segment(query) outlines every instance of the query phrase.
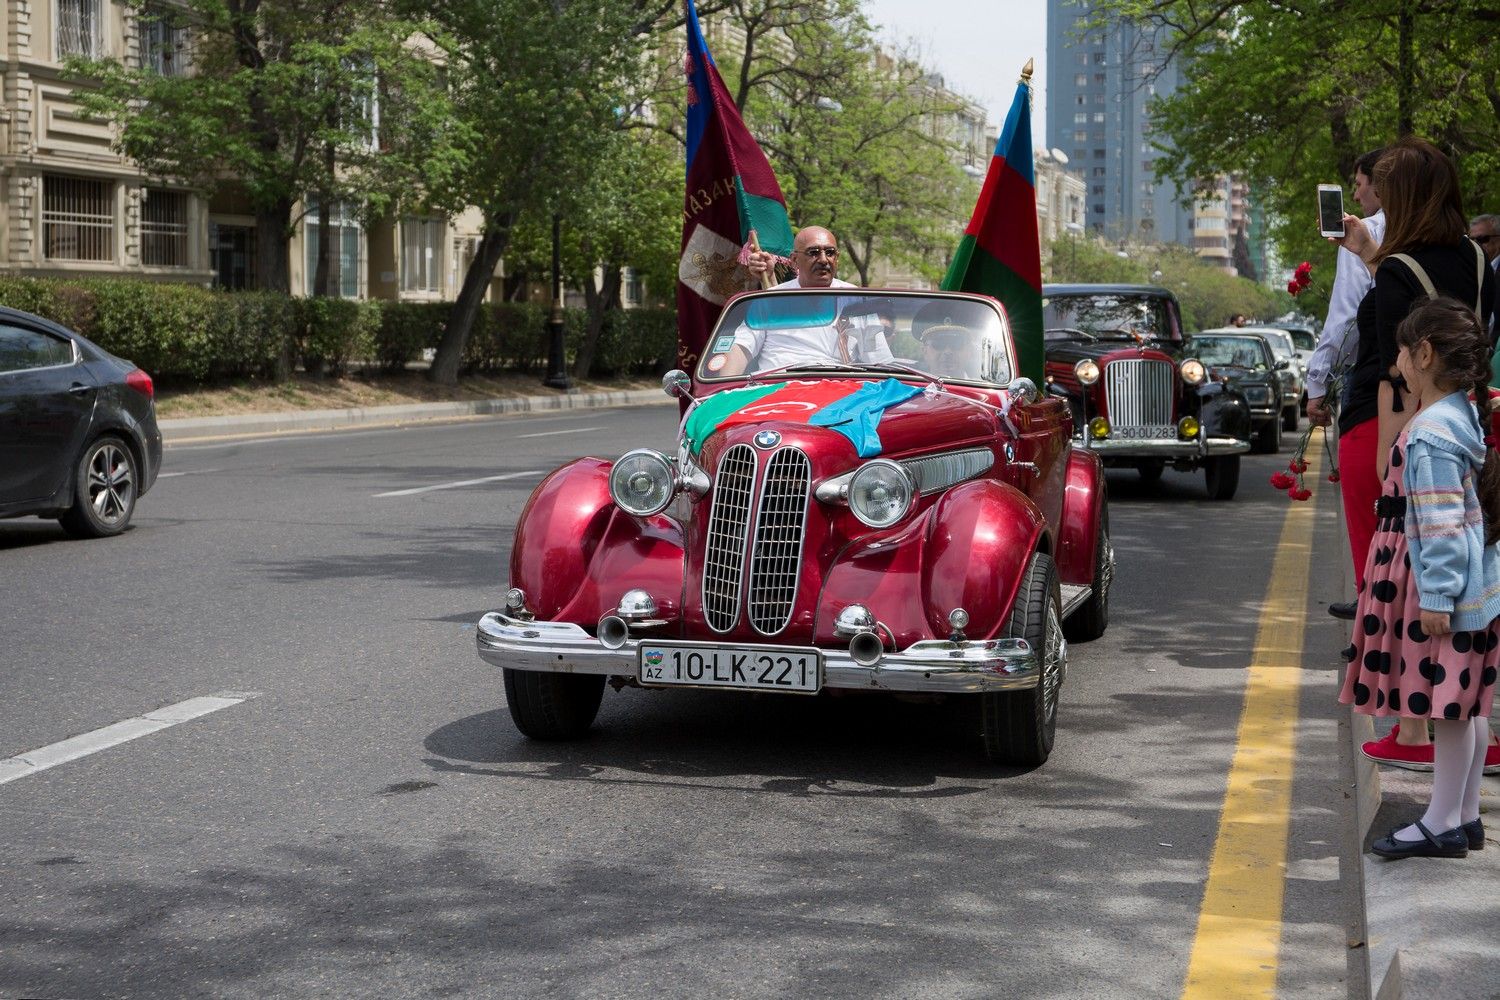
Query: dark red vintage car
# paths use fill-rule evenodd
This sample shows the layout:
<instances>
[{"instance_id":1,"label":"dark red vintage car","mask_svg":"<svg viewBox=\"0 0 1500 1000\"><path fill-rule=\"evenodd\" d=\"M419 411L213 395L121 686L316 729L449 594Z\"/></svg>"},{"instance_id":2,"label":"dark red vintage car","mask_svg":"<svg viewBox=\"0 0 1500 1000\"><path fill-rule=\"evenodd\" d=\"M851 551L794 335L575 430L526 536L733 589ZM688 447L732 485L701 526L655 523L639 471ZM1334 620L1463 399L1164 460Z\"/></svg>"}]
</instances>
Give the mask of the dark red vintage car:
<instances>
[{"instance_id":1,"label":"dark red vintage car","mask_svg":"<svg viewBox=\"0 0 1500 1000\"><path fill-rule=\"evenodd\" d=\"M1134 467L1148 482L1158 480L1168 464L1181 471L1203 470L1208 494L1215 499L1231 499L1237 490L1241 454L1250 450L1250 410L1242 393L1223 379L1215 378L1201 361L1184 355L1184 338L1177 300L1168 289L1141 285L1044 285L1047 393L1067 399L1074 417L1075 444L1098 454L1107 467Z\"/></svg>"},{"instance_id":2,"label":"dark red vintage car","mask_svg":"<svg viewBox=\"0 0 1500 1000\"><path fill-rule=\"evenodd\" d=\"M833 690L934 693L957 701L979 747L992 759L1037 765L1051 753L1069 639L1090 640L1105 631L1114 562L1101 466L1095 455L1072 446L1073 419L1064 400L1041 396L1030 380L1016 377L1015 351L1003 311L993 299L969 294L839 289L754 292L730 300L693 376L673 371L664 384L685 403L675 454L639 448L617 459L581 458L551 473L532 494L517 529L504 608L480 619L477 640L482 659L502 668L510 711L520 731L540 739L577 738L594 722L606 677L647 688L694 687L807 694Z\"/></svg>"}]
</instances>

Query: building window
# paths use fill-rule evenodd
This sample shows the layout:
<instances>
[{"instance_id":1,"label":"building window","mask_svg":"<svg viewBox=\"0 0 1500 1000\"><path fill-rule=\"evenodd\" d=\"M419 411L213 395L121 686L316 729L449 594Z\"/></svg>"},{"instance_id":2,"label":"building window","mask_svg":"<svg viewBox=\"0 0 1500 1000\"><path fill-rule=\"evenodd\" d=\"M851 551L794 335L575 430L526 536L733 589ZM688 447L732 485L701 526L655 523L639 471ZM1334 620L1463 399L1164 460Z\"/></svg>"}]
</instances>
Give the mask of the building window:
<instances>
[{"instance_id":1,"label":"building window","mask_svg":"<svg viewBox=\"0 0 1500 1000\"><path fill-rule=\"evenodd\" d=\"M1087 150L1079 148L1075 148L1072 152L1072 160L1080 161L1086 157Z\"/></svg>"},{"instance_id":2,"label":"building window","mask_svg":"<svg viewBox=\"0 0 1500 1000\"><path fill-rule=\"evenodd\" d=\"M1096 177L1102 177L1106 176L1106 168L1097 166L1092 168L1091 176Z\"/></svg>"},{"instance_id":3,"label":"building window","mask_svg":"<svg viewBox=\"0 0 1500 1000\"><path fill-rule=\"evenodd\" d=\"M249 289L256 285L256 230L250 226L210 223L209 242L211 263L214 273L214 287L224 289Z\"/></svg>"},{"instance_id":4,"label":"building window","mask_svg":"<svg viewBox=\"0 0 1500 1000\"><path fill-rule=\"evenodd\" d=\"M59 61L67 56L98 57L102 55L102 0L56 0L56 48Z\"/></svg>"},{"instance_id":5,"label":"building window","mask_svg":"<svg viewBox=\"0 0 1500 1000\"><path fill-rule=\"evenodd\" d=\"M1094 96L1094 104L1099 105L1104 105L1106 102L1106 96L1102 93L1096 93Z\"/></svg>"},{"instance_id":6,"label":"building window","mask_svg":"<svg viewBox=\"0 0 1500 1000\"><path fill-rule=\"evenodd\" d=\"M1106 114L1103 112L1095 112L1093 115L1093 122L1097 124L1104 124L1106 119Z\"/></svg>"},{"instance_id":7,"label":"building window","mask_svg":"<svg viewBox=\"0 0 1500 1000\"><path fill-rule=\"evenodd\" d=\"M1088 132L1085 130L1078 130L1074 132L1074 142L1086 142L1088 139Z\"/></svg>"},{"instance_id":8,"label":"building window","mask_svg":"<svg viewBox=\"0 0 1500 1000\"><path fill-rule=\"evenodd\" d=\"M1089 64L1089 55L1085 52L1078 52L1076 55L1076 60L1079 65L1085 66Z\"/></svg>"},{"instance_id":9,"label":"building window","mask_svg":"<svg viewBox=\"0 0 1500 1000\"><path fill-rule=\"evenodd\" d=\"M139 22L141 31L143 67L164 76L184 76L187 68L188 36L186 28L179 23L175 15L165 8L147 7L140 16Z\"/></svg>"},{"instance_id":10,"label":"building window","mask_svg":"<svg viewBox=\"0 0 1500 1000\"><path fill-rule=\"evenodd\" d=\"M362 231L350 205L340 202L330 207L329 220L330 237L334 251L330 257L330 270L336 270L338 295L344 298L358 298L361 292L364 260ZM309 196L304 221L306 251L305 294L312 295L320 293L315 284L321 234L318 222L319 206L316 198Z\"/></svg>"},{"instance_id":11,"label":"building window","mask_svg":"<svg viewBox=\"0 0 1500 1000\"><path fill-rule=\"evenodd\" d=\"M1093 212L1096 214L1103 214L1105 210L1104 204L1100 203L1095 203L1092 207Z\"/></svg>"},{"instance_id":12,"label":"building window","mask_svg":"<svg viewBox=\"0 0 1500 1000\"><path fill-rule=\"evenodd\" d=\"M1088 75L1084 73L1075 74L1075 87L1081 87L1086 86L1088 79Z\"/></svg>"},{"instance_id":13,"label":"building window","mask_svg":"<svg viewBox=\"0 0 1500 1000\"><path fill-rule=\"evenodd\" d=\"M114 191L112 181L54 175L43 175L43 204L44 252L47 259L97 261L113 260L114 230Z\"/></svg>"},{"instance_id":14,"label":"building window","mask_svg":"<svg viewBox=\"0 0 1500 1000\"><path fill-rule=\"evenodd\" d=\"M184 267L188 265L188 194L181 192L175 192L158 189L147 189L143 200L140 226L142 263L147 266Z\"/></svg>"},{"instance_id":15,"label":"building window","mask_svg":"<svg viewBox=\"0 0 1500 1000\"><path fill-rule=\"evenodd\" d=\"M1094 159L1104 159L1106 155L1106 151L1104 149L1096 148L1093 152Z\"/></svg>"},{"instance_id":16,"label":"building window","mask_svg":"<svg viewBox=\"0 0 1500 1000\"><path fill-rule=\"evenodd\" d=\"M1081 94L1075 95L1075 105L1080 106L1085 106L1087 103L1087 95Z\"/></svg>"},{"instance_id":17,"label":"building window","mask_svg":"<svg viewBox=\"0 0 1500 1000\"><path fill-rule=\"evenodd\" d=\"M441 254L444 236L444 222L440 219L403 218L401 226L402 240L402 292L441 292L442 259Z\"/></svg>"},{"instance_id":18,"label":"building window","mask_svg":"<svg viewBox=\"0 0 1500 1000\"><path fill-rule=\"evenodd\" d=\"M1106 56L1104 52L1095 52L1092 59L1094 64L1099 65L1104 65L1106 62Z\"/></svg>"},{"instance_id":19,"label":"building window","mask_svg":"<svg viewBox=\"0 0 1500 1000\"><path fill-rule=\"evenodd\" d=\"M1094 73L1094 82L1098 85L1104 85L1107 81L1107 74L1103 73Z\"/></svg>"},{"instance_id":20,"label":"building window","mask_svg":"<svg viewBox=\"0 0 1500 1000\"><path fill-rule=\"evenodd\" d=\"M1105 194L1105 185L1100 184L1092 185L1092 193L1097 196L1101 196Z\"/></svg>"},{"instance_id":21,"label":"building window","mask_svg":"<svg viewBox=\"0 0 1500 1000\"><path fill-rule=\"evenodd\" d=\"M625 268L623 273L622 292L622 302L628 306L640 306L644 300L644 286L639 272L632 268Z\"/></svg>"},{"instance_id":22,"label":"building window","mask_svg":"<svg viewBox=\"0 0 1500 1000\"><path fill-rule=\"evenodd\" d=\"M1074 116L1074 124L1086 124L1088 120L1088 114L1085 112L1077 112Z\"/></svg>"}]
</instances>

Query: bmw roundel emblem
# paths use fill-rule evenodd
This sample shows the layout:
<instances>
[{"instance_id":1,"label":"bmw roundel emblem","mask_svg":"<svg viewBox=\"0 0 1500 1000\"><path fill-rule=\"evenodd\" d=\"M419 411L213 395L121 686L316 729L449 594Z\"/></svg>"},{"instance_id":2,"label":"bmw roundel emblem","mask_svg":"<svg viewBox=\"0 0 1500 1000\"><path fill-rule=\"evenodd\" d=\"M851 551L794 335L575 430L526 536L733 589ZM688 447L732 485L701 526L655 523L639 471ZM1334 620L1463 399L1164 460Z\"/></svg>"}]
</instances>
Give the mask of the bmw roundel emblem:
<instances>
[{"instance_id":1,"label":"bmw roundel emblem","mask_svg":"<svg viewBox=\"0 0 1500 1000\"><path fill-rule=\"evenodd\" d=\"M770 429L758 432L753 439L755 445L759 448L764 450L773 448L781 442L781 436L779 432Z\"/></svg>"}]
</instances>

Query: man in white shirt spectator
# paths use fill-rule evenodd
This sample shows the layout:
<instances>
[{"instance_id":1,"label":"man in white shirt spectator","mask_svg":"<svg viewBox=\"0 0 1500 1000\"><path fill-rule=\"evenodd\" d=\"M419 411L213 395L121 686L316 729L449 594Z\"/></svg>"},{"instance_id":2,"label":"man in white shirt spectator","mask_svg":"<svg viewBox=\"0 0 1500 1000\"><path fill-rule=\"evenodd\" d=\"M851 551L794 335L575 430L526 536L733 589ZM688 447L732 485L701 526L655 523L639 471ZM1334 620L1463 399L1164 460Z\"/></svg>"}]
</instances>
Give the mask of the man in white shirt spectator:
<instances>
[{"instance_id":1,"label":"man in white shirt spectator","mask_svg":"<svg viewBox=\"0 0 1500 1000\"><path fill-rule=\"evenodd\" d=\"M1500 215L1492 214L1483 214L1471 219L1469 229L1469 236L1484 252L1491 268L1500 276ZM1492 314L1491 321L1491 334L1493 339L1500 320ZM1491 362L1496 375L1500 375L1500 359ZM1500 379L1492 377L1491 385L1500 384ZM1500 305L1500 290L1497 290L1497 305ZM1496 289L1500 289L1499 282Z\"/></svg>"},{"instance_id":2,"label":"man in white shirt spectator","mask_svg":"<svg viewBox=\"0 0 1500 1000\"><path fill-rule=\"evenodd\" d=\"M1336 258L1336 272L1324 325L1310 361L1306 380L1307 412L1310 422L1325 427L1332 422L1333 408L1325 398L1328 385L1334 375L1352 365L1358 344L1355 319L1359 304L1374 283L1369 269L1356 254L1340 246ZM1385 217L1371 178L1383 149L1377 149L1366 153L1357 160L1354 174L1353 195L1362 210L1366 227L1377 247L1384 237Z\"/></svg>"},{"instance_id":3,"label":"man in white shirt spectator","mask_svg":"<svg viewBox=\"0 0 1500 1000\"><path fill-rule=\"evenodd\" d=\"M720 375L733 376L750 370L767 371L799 363L879 363L893 360L880 321L872 315L824 326L763 331L741 326ZM794 237L792 261L798 275L774 288L852 288L856 286L836 278L838 251L836 237L826 228L813 226L800 229ZM750 253L747 268L757 278L774 268L775 255L762 251Z\"/></svg>"}]
</instances>

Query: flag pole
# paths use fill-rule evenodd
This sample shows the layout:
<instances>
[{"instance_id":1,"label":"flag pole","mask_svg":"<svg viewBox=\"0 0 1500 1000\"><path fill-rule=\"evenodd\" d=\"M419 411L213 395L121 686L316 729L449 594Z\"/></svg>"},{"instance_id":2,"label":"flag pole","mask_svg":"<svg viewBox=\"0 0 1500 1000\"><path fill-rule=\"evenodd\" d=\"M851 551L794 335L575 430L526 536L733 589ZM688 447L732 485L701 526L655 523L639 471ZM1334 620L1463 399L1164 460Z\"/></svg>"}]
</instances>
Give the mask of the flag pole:
<instances>
[{"instance_id":1,"label":"flag pole","mask_svg":"<svg viewBox=\"0 0 1500 1000\"><path fill-rule=\"evenodd\" d=\"M761 273L760 278L762 289L769 289L773 287L774 281L773 279L774 263L772 269ZM761 252L761 248L756 230L752 228L749 231L749 243L752 250L758 253Z\"/></svg>"}]
</instances>

